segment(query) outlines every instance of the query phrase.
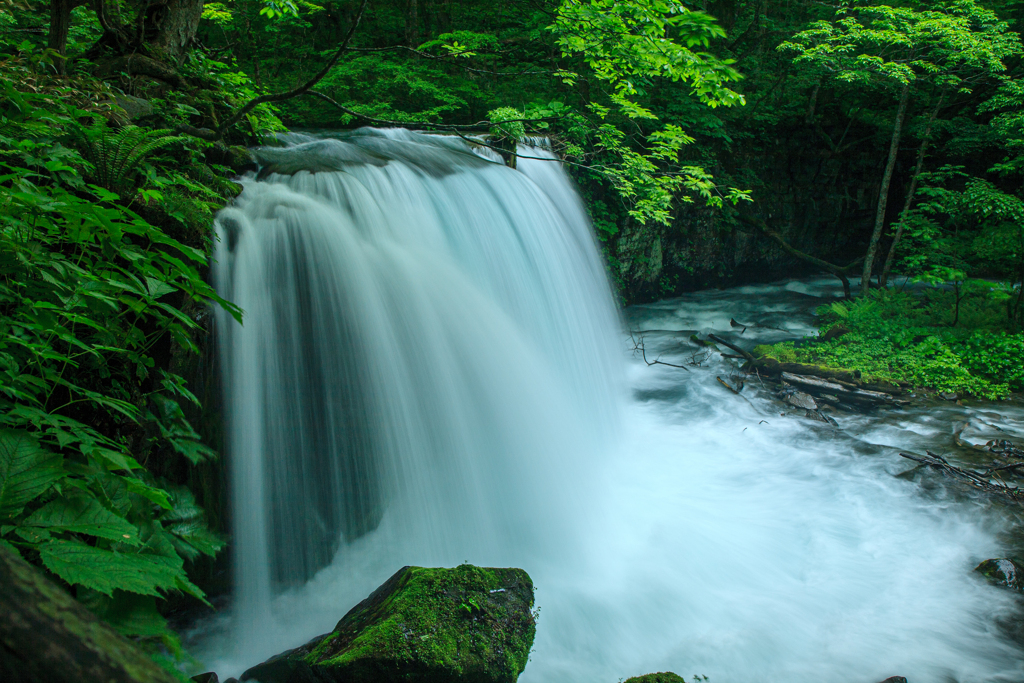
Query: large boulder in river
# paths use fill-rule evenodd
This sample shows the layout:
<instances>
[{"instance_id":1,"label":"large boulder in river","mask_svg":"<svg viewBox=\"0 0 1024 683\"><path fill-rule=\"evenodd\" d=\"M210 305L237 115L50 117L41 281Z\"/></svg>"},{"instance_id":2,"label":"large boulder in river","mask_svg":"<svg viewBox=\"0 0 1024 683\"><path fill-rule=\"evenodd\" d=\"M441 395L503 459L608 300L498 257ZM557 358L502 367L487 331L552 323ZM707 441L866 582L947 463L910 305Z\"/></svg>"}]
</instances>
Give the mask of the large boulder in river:
<instances>
[{"instance_id":1,"label":"large boulder in river","mask_svg":"<svg viewBox=\"0 0 1024 683\"><path fill-rule=\"evenodd\" d=\"M526 665L535 634L533 581L522 569L479 568L468 564L451 569L404 567L344 616L331 633L318 637L296 649L282 653L246 671L240 680L274 683L514 683Z\"/></svg>"}]
</instances>

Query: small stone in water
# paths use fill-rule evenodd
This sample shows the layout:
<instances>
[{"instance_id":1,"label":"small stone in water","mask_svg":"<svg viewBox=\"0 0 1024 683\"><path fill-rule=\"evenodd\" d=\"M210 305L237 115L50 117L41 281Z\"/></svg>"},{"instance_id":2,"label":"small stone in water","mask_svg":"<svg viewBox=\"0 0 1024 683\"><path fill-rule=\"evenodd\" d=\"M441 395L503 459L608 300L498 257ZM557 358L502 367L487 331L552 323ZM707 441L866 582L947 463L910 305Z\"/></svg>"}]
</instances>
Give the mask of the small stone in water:
<instances>
[{"instance_id":1,"label":"small stone in water","mask_svg":"<svg viewBox=\"0 0 1024 683\"><path fill-rule=\"evenodd\" d=\"M1021 567L1011 559L1001 558L999 559L988 559L978 565L975 570L997 584L1018 591L1024 592L1024 576L1022 576Z\"/></svg>"},{"instance_id":2,"label":"small stone in water","mask_svg":"<svg viewBox=\"0 0 1024 683\"><path fill-rule=\"evenodd\" d=\"M818 406L812 397L808 394L801 392L796 392L786 397L786 402L796 407L811 410L816 410Z\"/></svg>"}]
</instances>

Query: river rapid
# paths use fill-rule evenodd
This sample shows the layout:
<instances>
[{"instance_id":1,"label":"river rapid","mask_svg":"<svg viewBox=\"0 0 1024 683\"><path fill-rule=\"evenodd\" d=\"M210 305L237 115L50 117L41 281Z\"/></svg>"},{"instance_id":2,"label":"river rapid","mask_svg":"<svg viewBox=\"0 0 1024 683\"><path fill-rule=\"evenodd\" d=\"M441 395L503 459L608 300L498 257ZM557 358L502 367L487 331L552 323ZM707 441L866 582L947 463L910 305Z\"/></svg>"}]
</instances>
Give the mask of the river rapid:
<instances>
[{"instance_id":1,"label":"river rapid","mask_svg":"<svg viewBox=\"0 0 1024 683\"><path fill-rule=\"evenodd\" d=\"M535 646L522 683L606 683L655 670L707 676L715 683L875 683L896 674L918 683L1024 681L1024 655L1016 631L1022 599L971 572L978 562L1014 552L1015 510L915 469L898 450L952 452L953 423L974 425L958 433L1024 440L1024 408L1011 402L987 405L928 403L869 414L837 414L835 426L805 418L750 377L736 396L716 379L737 383L738 363L689 342L690 334L714 332L746 346L814 333L814 308L842 294L835 280L804 280L700 292L616 313L587 221L571 184L544 150L529 151L516 170L466 159L466 150L403 133L374 133L329 147L341 171L307 171L311 152L274 152L282 173L246 183L244 195L219 219L218 288L250 313L246 328L226 335L223 351L235 366L229 375L229 465L234 469L237 589L230 607L185 634L192 653L224 678L331 629L345 612L403 565L450 566L460 563L524 567L534 579L540 615ZM301 525L305 489L323 494L320 480L288 481L288 458L262 430L301 433L275 420L335 410L349 396L331 392L347 378L371 415L365 441L345 458L378 457L375 488L335 493L384 501L358 510L364 527L343 538L330 564L284 589L272 577L305 571L291 551L274 550L274 519ZM282 339L283 322L299 304L313 311L303 340ZM323 443L323 420L306 420L310 450ZM318 403L308 405L308 374L339 379L317 383ZM290 367L291 357L318 364L316 373ZM685 368L646 364L635 345L642 339L646 357ZM339 366L355 352L358 373ZM317 275L290 280L297 269ZM350 327L330 326L347 315Z\"/></svg>"}]
</instances>

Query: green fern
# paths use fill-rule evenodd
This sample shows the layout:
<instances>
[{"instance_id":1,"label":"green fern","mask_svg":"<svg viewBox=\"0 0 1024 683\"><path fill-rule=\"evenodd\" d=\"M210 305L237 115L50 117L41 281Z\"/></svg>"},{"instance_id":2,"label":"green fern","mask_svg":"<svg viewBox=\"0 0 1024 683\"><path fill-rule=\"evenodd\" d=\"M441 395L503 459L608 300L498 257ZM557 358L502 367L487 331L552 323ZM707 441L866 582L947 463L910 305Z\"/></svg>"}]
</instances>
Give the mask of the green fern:
<instances>
[{"instance_id":1,"label":"green fern","mask_svg":"<svg viewBox=\"0 0 1024 683\"><path fill-rule=\"evenodd\" d=\"M93 168L92 176L96 184L116 192L133 191L137 186L138 174L142 162L152 153L182 140L180 136L171 135L172 131L166 129L148 130L137 126L129 125L115 131L105 127L99 130L95 129L80 128L78 138L79 145L83 158L90 163Z\"/></svg>"}]
</instances>

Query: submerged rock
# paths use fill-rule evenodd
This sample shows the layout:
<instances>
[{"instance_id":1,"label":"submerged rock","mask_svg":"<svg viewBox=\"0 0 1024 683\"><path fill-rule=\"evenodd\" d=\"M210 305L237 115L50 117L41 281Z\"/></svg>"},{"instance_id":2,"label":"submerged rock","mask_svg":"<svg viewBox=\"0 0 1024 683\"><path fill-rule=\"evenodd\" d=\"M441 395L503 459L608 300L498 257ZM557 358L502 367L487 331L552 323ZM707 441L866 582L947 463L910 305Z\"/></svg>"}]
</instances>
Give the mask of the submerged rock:
<instances>
[{"instance_id":1,"label":"submerged rock","mask_svg":"<svg viewBox=\"0 0 1024 683\"><path fill-rule=\"evenodd\" d=\"M1010 559L1002 558L1000 559L988 559L978 565L975 570L998 585L1010 588L1017 591L1024 592L1024 576L1021 565Z\"/></svg>"},{"instance_id":2,"label":"submerged rock","mask_svg":"<svg viewBox=\"0 0 1024 683\"><path fill-rule=\"evenodd\" d=\"M332 632L318 637L298 648L282 653L246 671L240 680L257 680L261 683L297 683L306 681L352 683L513 683L525 668L535 634L533 583L528 574L520 569L479 568L468 564L451 569L404 567L344 616Z\"/></svg>"},{"instance_id":3,"label":"submerged rock","mask_svg":"<svg viewBox=\"0 0 1024 683\"><path fill-rule=\"evenodd\" d=\"M669 672L661 672L657 673L652 673L627 679L624 683L686 683L685 679L675 673Z\"/></svg>"}]
</instances>

